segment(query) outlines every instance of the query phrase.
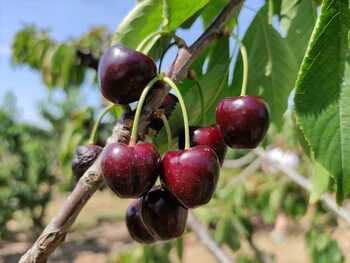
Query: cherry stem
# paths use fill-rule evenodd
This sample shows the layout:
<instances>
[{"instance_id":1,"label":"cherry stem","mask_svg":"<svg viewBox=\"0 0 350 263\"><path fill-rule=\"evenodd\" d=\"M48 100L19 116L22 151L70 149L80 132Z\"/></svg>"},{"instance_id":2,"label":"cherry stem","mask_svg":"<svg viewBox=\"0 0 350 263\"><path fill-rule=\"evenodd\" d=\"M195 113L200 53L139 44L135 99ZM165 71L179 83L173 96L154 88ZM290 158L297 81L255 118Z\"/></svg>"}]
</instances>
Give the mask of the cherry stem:
<instances>
[{"instance_id":1,"label":"cherry stem","mask_svg":"<svg viewBox=\"0 0 350 263\"><path fill-rule=\"evenodd\" d=\"M196 86L198 87L200 99L201 109L201 117L200 122L202 125L206 123L206 119L204 105L204 97L202 88L198 80L195 80Z\"/></svg>"},{"instance_id":2,"label":"cherry stem","mask_svg":"<svg viewBox=\"0 0 350 263\"><path fill-rule=\"evenodd\" d=\"M149 35L137 46L136 51L141 52L150 41L155 37L159 35L161 36L162 35L169 34L169 32L165 31L159 31L155 32Z\"/></svg>"},{"instance_id":3,"label":"cherry stem","mask_svg":"<svg viewBox=\"0 0 350 263\"><path fill-rule=\"evenodd\" d=\"M100 114L95 122L95 123L92 130L88 144L94 144L95 142L97 131L100 124L103 118L109 111L115 107L115 104L110 104L109 106L105 107L103 111Z\"/></svg>"},{"instance_id":4,"label":"cherry stem","mask_svg":"<svg viewBox=\"0 0 350 263\"><path fill-rule=\"evenodd\" d=\"M190 144L189 125L188 116L186 108L183 97L182 96L180 91L174 82L169 78L165 76L160 79L163 81L176 91L177 95L179 101L183 116L184 123L185 137L185 150L190 148Z\"/></svg>"},{"instance_id":5,"label":"cherry stem","mask_svg":"<svg viewBox=\"0 0 350 263\"><path fill-rule=\"evenodd\" d=\"M268 3L268 15L269 21L268 21L271 26L272 24L272 20L274 13L274 5L273 0L269 0Z\"/></svg>"},{"instance_id":6,"label":"cherry stem","mask_svg":"<svg viewBox=\"0 0 350 263\"><path fill-rule=\"evenodd\" d=\"M155 83L161 79L161 75L158 75L152 79L147 85L143 91L138 102L134 119L131 135L129 145L135 145L137 141L137 136L139 120L141 115L142 107L144 103L148 93L151 89Z\"/></svg>"},{"instance_id":7,"label":"cherry stem","mask_svg":"<svg viewBox=\"0 0 350 263\"><path fill-rule=\"evenodd\" d=\"M159 66L158 69L158 73L162 72L161 71L163 61L166 54L170 49L171 48L175 45L176 45L176 42L172 42L174 43L170 43L168 47L165 49L160 58Z\"/></svg>"},{"instance_id":8,"label":"cherry stem","mask_svg":"<svg viewBox=\"0 0 350 263\"><path fill-rule=\"evenodd\" d=\"M241 40L236 34L232 32L231 34L236 40L239 44L243 63L243 79L242 83L241 96L245 96L246 95L248 76L248 57L247 50L245 46Z\"/></svg>"},{"instance_id":9,"label":"cherry stem","mask_svg":"<svg viewBox=\"0 0 350 263\"><path fill-rule=\"evenodd\" d=\"M167 135L168 149L169 150L170 150L172 142L172 135L170 126L168 121L164 113L162 113L160 117L164 125L164 127L166 131Z\"/></svg>"}]
</instances>

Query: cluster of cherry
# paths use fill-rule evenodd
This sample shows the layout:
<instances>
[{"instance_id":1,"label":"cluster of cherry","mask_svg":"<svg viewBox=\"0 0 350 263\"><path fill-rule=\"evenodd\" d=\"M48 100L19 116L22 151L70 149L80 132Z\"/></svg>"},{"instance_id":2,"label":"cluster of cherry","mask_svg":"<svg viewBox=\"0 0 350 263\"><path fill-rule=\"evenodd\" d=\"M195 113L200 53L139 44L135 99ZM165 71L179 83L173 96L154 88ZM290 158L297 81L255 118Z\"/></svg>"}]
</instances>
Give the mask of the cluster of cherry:
<instances>
[{"instance_id":1,"label":"cluster of cherry","mask_svg":"<svg viewBox=\"0 0 350 263\"><path fill-rule=\"evenodd\" d=\"M216 125L211 127L193 128L187 130L187 138L179 138L179 150L167 151L162 158L153 144L142 142L138 143L133 133L129 144L115 143L109 145L102 151L101 147L94 145L83 146L78 148L73 162L73 171L79 177L84 173L101 152L101 170L106 183L112 191L122 198L137 198L128 208L126 216L127 227L132 238L139 242L148 244L160 240L167 240L181 236L185 229L188 210L208 203L214 193L217 183L220 169L226 153L227 145L233 148L254 148L261 142L269 126L269 116L267 107L261 98L254 96L227 97L219 103L216 110ZM100 61L98 74L102 93L105 98L116 104L127 104L137 101L151 81L157 77L156 66L152 59L142 53L128 49L120 45L115 45L105 52ZM160 176L161 186L153 187ZM154 82L156 85L164 79L160 78Z\"/></svg>"}]
</instances>

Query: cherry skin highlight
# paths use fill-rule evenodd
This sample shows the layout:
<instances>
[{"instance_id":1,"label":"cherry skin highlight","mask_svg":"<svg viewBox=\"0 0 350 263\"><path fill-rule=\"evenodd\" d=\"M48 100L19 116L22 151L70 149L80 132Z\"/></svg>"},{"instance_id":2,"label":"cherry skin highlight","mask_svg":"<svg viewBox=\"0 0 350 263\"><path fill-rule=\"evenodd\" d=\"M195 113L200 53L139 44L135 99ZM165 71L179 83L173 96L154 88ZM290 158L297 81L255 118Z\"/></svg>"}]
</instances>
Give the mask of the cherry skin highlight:
<instances>
[{"instance_id":1,"label":"cherry skin highlight","mask_svg":"<svg viewBox=\"0 0 350 263\"><path fill-rule=\"evenodd\" d=\"M155 242L156 240L147 229L143 222L141 215L141 199L136 199L129 205L126 214L126 223L130 236L136 241L140 243L146 244L150 244Z\"/></svg>"},{"instance_id":2,"label":"cherry skin highlight","mask_svg":"<svg viewBox=\"0 0 350 263\"><path fill-rule=\"evenodd\" d=\"M269 115L268 108L262 98L255 96L242 96L238 97L231 97L223 99L218 105L216 109L216 120L217 124L220 129L225 141L227 145L233 148L255 148L263 139L269 127Z\"/></svg>"},{"instance_id":3,"label":"cherry skin highlight","mask_svg":"<svg viewBox=\"0 0 350 263\"><path fill-rule=\"evenodd\" d=\"M97 145L93 144L88 144L90 145L86 145L78 146L74 154L71 165L74 177L78 180L81 178L88 168L92 165L99 155L102 152L103 148Z\"/></svg>"},{"instance_id":4,"label":"cherry skin highlight","mask_svg":"<svg viewBox=\"0 0 350 263\"><path fill-rule=\"evenodd\" d=\"M209 146L199 145L186 150L170 151L165 154L162 161L163 169L161 176L161 180L164 187L170 191L179 201L184 206L188 208L194 208L209 202L215 190L219 176L220 164L216 154Z\"/></svg>"},{"instance_id":5,"label":"cherry skin highlight","mask_svg":"<svg viewBox=\"0 0 350 263\"><path fill-rule=\"evenodd\" d=\"M168 191L159 187L155 187L148 192L142 199L141 212L143 221L146 227L152 234L154 236L161 240L167 240L179 237L184 233L185 228L188 214L188 210L181 205Z\"/></svg>"},{"instance_id":6,"label":"cherry skin highlight","mask_svg":"<svg viewBox=\"0 0 350 263\"><path fill-rule=\"evenodd\" d=\"M101 160L101 168L103 176L107 184L111 189L115 193L120 197L125 198L134 198L139 197L146 193L154 184L158 176L160 168L159 162L160 158L159 154L153 145L148 143L142 143L131 146L125 144L116 143L108 145L102 153Z\"/></svg>"},{"instance_id":7,"label":"cherry skin highlight","mask_svg":"<svg viewBox=\"0 0 350 263\"><path fill-rule=\"evenodd\" d=\"M139 52L127 48L119 44L117 44L107 49L101 57L98 68L98 75L102 94L105 98L114 103L119 104L128 104L137 101L146 85L156 76L156 66L153 60L149 57Z\"/></svg>"},{"instance_id":8,"label":"cherry skin highlight","mask_svg":"<svg viewBox=\"0 0 350 263\"><path fill-rule=\"evenodd\" d=\"M224 160L227 150L227 148L220 130L217 126L212 126L210 127L190 127L190 138L191 146L202 145L206 145L212 148L217 155L221 165ZM179 149L184 149L185 140L184 131L179 136Z\"/></svg>"}]
</instances>

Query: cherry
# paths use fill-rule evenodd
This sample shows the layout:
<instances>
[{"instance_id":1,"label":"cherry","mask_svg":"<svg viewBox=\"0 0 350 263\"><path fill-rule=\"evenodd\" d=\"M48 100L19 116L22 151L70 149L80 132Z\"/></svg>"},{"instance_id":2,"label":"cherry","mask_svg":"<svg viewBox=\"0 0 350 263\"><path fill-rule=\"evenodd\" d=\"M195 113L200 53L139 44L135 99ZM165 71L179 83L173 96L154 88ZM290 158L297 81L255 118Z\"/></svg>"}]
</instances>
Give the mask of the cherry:
<instances>
[{"instance_id":1,"label":"cherry","mask_svg":"<svg viewBox=\"0 0 350 263\"><path fill-rule=\"evenodd\" d=\"M207 203L211 198L215 190L219 175L220 165L216 154L209 146L199 145L186 150L170 151L165 154L163 158L163 170L161 175L161 179L164 186L166 188L179 200L181 204L188 208L193 208Z\"/></svg>"},{"instance_id":2,"label":"cherry","mask_svg":"<svg viewBox=\"0 0 350 263\"><path fill-rule=\"evenodd\" d=\"M221 164L223 163L227 149L227 148L220 130L217 126L214 126L210 127L202 127L204 128L196 127L190 127L190 136L191 146L202 145L206 145L212 148L215 152L216 153ZM184 132L182 132L179 136L179 149L183 149L185 143Z\"/></svg>"},{"instance_id":3,"label":"cherry","mask_svg":"<svg viewBox=\"0 0 350 263\"><path fill-rule=\"evenodd\" d=\"M132 198L139 197L147 192L154 184L157 178L159 171L159 162L160 158L159 154L153 145L148 143L142 143L131 146L119 143L114 143L106 147L101 156L101 167L102 173L107 184L117 195L123 198Z\"/></svg>"},{"instance_id":4,"label":"cherry","mask_svg":"<svg viewBox=\"0 0 350 263\"><path fill-rule=\"evenodd\" d=\"M139 52L127 48L119 44L117 44L106 50L100 60L98 68L98 74L102 93L104 97L114 103L121 104L127 104L138 100L144 88L156 75L156 66L153 60L147 56Z\"/></svg>"},{"instance_id":5,"label":"cherry","mask_svg":"<svg viewBox=\"0 0 350 263\"><path fill-rule=\"evenodd\" d=\"M262 98L255 96L241 96L237 97L229 97L222 100L218 105L216 109L216 121L227 145L234 148L255 148L263 139L268 129L269 123L269 115L268 108Z\"/></svg>"},{"instance_id":6,"label":"cherry","mask_svg":"<svg viewBox=\"0 0 350 263\"><path fill-rule=\"evenodd\" d=\"M90 166L92 165L99 155L102 152L103 148L97 145L91 144L88 145L78 146L73 156L73 157L71 165L73 173L74 177L75 176L76 180L79 180Z\"/></svg>"},{"instance_id":7,"label":"cherry","mask_svg":"<svg viewBox=\"0 0 350 263\"><path fill-rule=\"evenodd\" d=\"M185 229L187 218L188 210L181 205L168 191L159 187L155 187L148 192L142 199L141 208L141 212L143 221L147 229L155 236L162 240L167 240L178 237L182 235Z\"/></svg>"},{"instance_id":8,"label":"cherry","mask_svg":"<svg viewBox=\"0 0 350 263\"><path fill-rule=\"evenodd\" d=\"M170 116L176 105L178 101L177 97L174 95L170 93L165 97L165 98L160 108L164 110L164 114L168 120ZM157 131L160 131L163 126L163 123L161 119L159 118L153 118L150 123L149 127Z\"/></svg>"},{"instance_id":9,"label":"cherry","mask_svg":"<svg viewBox=\"0 0 350 263\"><path fill-rule=\"evenodd\" d=\"M156 240L147 229L143 222L141 215L141 199L137 199L132 202L129 206L127 210L126 217L126 223L130 236L136 241L140 243L150 244L156 241Z\"/></svg>"}]
</instances>

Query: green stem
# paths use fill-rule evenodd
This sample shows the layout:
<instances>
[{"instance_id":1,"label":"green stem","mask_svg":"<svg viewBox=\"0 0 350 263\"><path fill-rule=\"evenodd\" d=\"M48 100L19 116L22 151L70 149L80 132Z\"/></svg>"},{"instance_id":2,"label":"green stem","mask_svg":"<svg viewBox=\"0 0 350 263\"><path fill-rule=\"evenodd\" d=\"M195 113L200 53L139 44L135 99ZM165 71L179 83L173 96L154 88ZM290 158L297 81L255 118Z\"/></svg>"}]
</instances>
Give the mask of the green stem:
<instances>
[{"instance_id":1,"label":"green stem","mask_svg":"<svg viewBox=\"0 0 350 263\"><path fill-rule=\"evenodd\" d=\"M185 104L182 96L181 93L174 82L169 78L164 76L164 77L161 78L161 80L168 84L170 87L176 91L177 95L179 101L183 116L185 133L185 149L189 149L190 148L190 144L189 125L188 116Z\"/></svg>"},{"instance_id":2,"label":"green stem","mask_svg":"<svg viewBox=\"0 0 350 263\"><path fill-rule=\"evenodd\" d=\"M149 35L137 46L136 51L141 52L146 45L147 44L155 37L158 35L162 35L169 34L169 32L165 31L159 31L155 32Z\"/></svg>"},{"instance_id":3,"label":"green stem","mask_svg":"<svg viewBox=\"0 0 350 263\"><path fill-rule=\"evenodd\" d=\"M90 144L94 144L95 142L97 131L100 124L103 118L111 109L115 107L115 104L110 104L112 105L107 106L100 114L95 122L94 126L91 133L90 138L88 143Z\"/></svg>"},{"instance_id":4,"label":"green stem","mask_svg":"<svg viewBox=\"0 0 350 263\"><path fill-rule=\"evenodd\" d=\"M273 1L275 0L269 0L268 3L268 21L271 26L272 24L272 20L274 13L274 5Z\"/></svg>"},{"instance_id":5,"label":"green stem","mask_svg":"<svg viewBox=\"0 0 350 263\"><path fill-rule=\"evenodd\" d=\"M204 106L204 98L203 91L200 84L198 80L195 80L195 82L198 88L199 92L201 108L201 117L200 122L202 125L206 123L206 120Z\"/></svg>"},{"instance_id":6,"label":"green stem","mask_svg":"<svg viewBox=\"0 0 350 263\"><path fill-rule=\"evenodd\" d=\"M170 49L172 47L177 44L175 43L177 42L174 42L170 44L169 45L164 51L161 56L158 69L158 73L162 72L161 71L163 61L166 54Z\"/></svg>"},{"instance_id":7,"label":"green stem","mask_svg":"<svg viewBox=\"0 0 350 263\"><path fill-rule=\"evenodd\" d=\"M168 121L164 113L162 114L161 115L161 120L163 121L164 127L166 131L167 135L168 146L168 150L170 150L172 142L172 138L171 129Z\"/></svg>"},{"instance_id":8,"label":"green stem","mask_svg":"<svg viewBox=\"0 0 350 263\"><path fill-rule=\"evenodd\" d=\"M137 106L133 125L131 134L130 141L129 145L135 145L137 141L137 136L139 120L140 119L142 107L145 101L146 97L148 93L151 89L155 83L161 79L161 77L162 76L158 75L152 79L147 85L143 91L141 95Z\"/></svg>"},{"instance_id":9,"label":"green stem","mask_svg":"<svg viewBox=\"0 0 350 263\"><path fill-rule=\"evenodd\" d=\"M243 64L243 79L242 83L241 96L245 96L246 95L248 76L248 66L249 68L248 61L248 57L247 50L245 46L238 36L236 34L232 33L232 35L240 45L240 50L242 58Z\"/></svg>"}]
</instances>

